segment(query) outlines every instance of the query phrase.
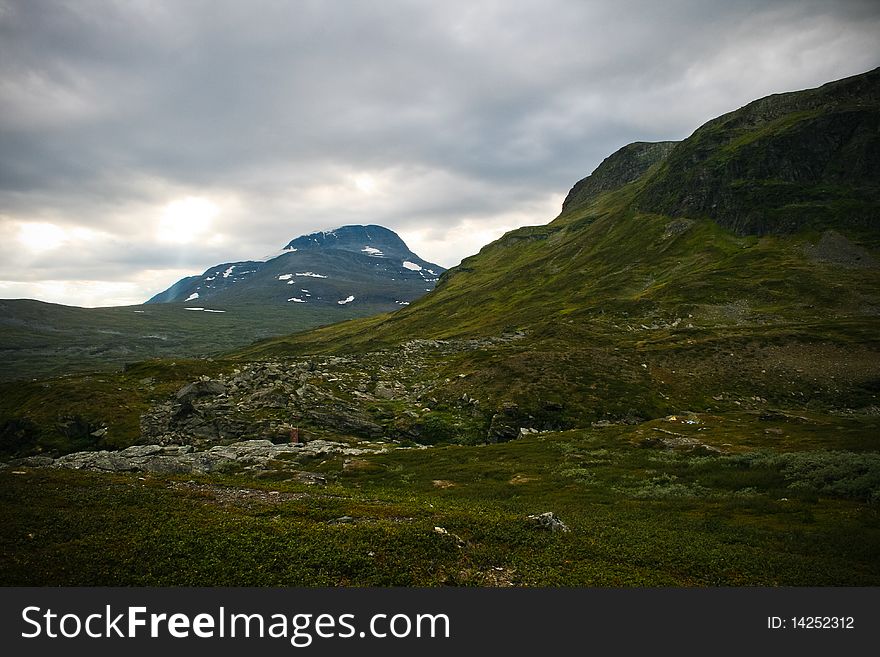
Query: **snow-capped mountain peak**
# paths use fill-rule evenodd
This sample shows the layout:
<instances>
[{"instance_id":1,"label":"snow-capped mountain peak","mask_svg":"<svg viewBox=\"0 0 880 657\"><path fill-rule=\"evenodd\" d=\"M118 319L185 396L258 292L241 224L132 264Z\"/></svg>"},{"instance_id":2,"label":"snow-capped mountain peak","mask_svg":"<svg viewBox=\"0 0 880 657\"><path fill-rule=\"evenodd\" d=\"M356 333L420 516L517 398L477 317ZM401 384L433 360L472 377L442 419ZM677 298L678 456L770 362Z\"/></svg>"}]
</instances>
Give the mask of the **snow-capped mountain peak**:
<instances>
[{"instance_id":1,"label":"snow-capped mountain peak","mask_svg":"<svg viewBox=\"0 0 880 657\"><path fill-rule=\"evenodd\" d=\"M171 303L197 300L214 304L237 304L276 303L291 306L302 304L340 308L365 304L376 307L376 311L397 309L423 295L432 288L445 268L424 260L410 250L402 239L393 231L377 225L350 225L300 236L292 240L279 252L262 259L219 264L206 270L203 274L182 279L166 290L150 299L147 303ZM304 290L294 297L290 295L291 290Z\"/></svg>"}]
</instances>

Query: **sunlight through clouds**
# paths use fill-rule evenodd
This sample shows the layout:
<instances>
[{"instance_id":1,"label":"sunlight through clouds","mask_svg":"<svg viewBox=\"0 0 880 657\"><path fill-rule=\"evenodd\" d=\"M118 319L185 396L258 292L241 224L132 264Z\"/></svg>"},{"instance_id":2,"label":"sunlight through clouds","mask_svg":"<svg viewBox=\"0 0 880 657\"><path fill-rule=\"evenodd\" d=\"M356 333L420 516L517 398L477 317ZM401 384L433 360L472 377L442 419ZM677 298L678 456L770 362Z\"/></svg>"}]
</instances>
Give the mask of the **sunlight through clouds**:
<instances>
[{"instance_id":1,"label":"sunlight through clouds","mask_svg":"<svg viewBox=\"0 0 880 657\"><path fill-rule=\"evenodd\" d=\"M374 178L368 174L359 174L354 177L354 183L358 190L366 194L375 193L377 184Z\"/></svg>"},{"instance_id":2,"label":"sunlight through clouds","mask_svg":"<svg viewBox=\"0 0 880 657\"><path fill-rule=\"evenodd\" d=\"M54 250L63 246L82 245L100 240L106 236L88 228L77 226L69 228L64 228L52 223L42 222L26 222L20 224L16 238L19 243L29 252L33 254L39 254Z\"/></svg>"},{"instance_id":3,"label":"sunlight through clouds","mask_svg":"<svg viewBox=\"0 0 880 657\"><path fill-rule=\"evenodd\" d=\"M220 208L214 203L206 198L189 196L169 203L163 210L157 228L157 236L160 241L179 244L186 244L194 242L210 231L213 221L220 214Z\"/></svg>"},{"instance_id":4,"label":"sunlight through clouds","mask_svg":"<svg viewBox=\"0 0 880 657\"><path fill-rule=\"evenodd\" d=\"M20 243L28 250L32 252L40 252L52 250L59 247L67 241L67 234L65 230L51 223L25 223L20 226L17 238Z\"/></svg>"}]
</instances>

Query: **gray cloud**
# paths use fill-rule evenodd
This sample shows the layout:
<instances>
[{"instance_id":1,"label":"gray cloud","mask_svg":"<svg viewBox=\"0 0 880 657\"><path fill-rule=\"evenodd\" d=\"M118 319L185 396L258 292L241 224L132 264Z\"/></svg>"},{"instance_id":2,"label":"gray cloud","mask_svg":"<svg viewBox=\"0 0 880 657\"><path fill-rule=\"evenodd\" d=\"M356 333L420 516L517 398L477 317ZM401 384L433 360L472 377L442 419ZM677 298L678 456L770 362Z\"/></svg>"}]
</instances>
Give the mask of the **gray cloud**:
<instances>
[{"instance_id":1,"label":"gray cloud","mask_svg":"<svg viewBox=\"0 0 880 657\"><path fill-rule=\"evenodd\" d=\"M380 223L414 237L422 256L449 265L482 246L461 234L465 229L486 239L516 225L549 221L569 187L611 152L631 140L682 139L705 120L766 94L811 86L878 66L880 10L875 2L801 0L704 2L693 0L592 2L535 0L519 2L109 2L0 1L0 280L13 282L14 294L30 289L21 282L42 280L131 281L131 301L152 295L140 272L167 269L170 283L179 272L267 253L300 233L351 222ZM186 245L162 243L157 227L170 202L189 197L209 198L220 208L209 231ZM22 224L47 223L65 231L54 248L34 254L21 249ZM96 231L89 239L77 227Z\"/></svg>"}]
</instances>

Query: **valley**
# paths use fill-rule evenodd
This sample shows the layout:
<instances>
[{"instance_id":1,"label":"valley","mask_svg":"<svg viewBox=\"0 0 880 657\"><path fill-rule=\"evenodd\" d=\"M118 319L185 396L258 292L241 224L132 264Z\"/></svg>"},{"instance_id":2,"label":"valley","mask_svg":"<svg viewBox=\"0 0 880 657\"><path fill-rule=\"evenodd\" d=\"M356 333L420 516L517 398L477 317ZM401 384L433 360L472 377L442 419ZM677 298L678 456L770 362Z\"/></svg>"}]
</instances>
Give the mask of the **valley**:
<instances>
[{"instance_id":1,"label":"valley","mask_svg":"<svg viewBox=\"0 0 880 657\"><path fill-rule=\"evenodd\" d=\"M880 340L880 246L876 222L880 205L880 69L803 92L770 96L709 122L683 142L635 143L618 150L572 190L553 222L511 231L439 277L433 290L399 309L323 326L216 344L209 357L130 359L121 369L0 383L0 509L4 524L0 564L4 584L85 585L424 586L859 586L880 584ZM230 311L191 320L224 321L235 314Z\"/></svg>"}]
</instances>

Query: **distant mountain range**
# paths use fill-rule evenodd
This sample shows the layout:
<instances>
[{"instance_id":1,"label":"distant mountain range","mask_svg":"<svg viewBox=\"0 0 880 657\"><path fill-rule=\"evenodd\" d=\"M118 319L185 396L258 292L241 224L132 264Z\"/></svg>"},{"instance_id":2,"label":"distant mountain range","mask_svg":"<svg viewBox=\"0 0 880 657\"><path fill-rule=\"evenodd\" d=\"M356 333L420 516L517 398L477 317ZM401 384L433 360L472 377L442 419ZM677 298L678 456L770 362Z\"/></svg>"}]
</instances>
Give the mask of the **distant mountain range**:
<instances>
[{"instance_id":1,"label":"distant mountain range","mask_svg":"<svg viewBox=\"0 0 880 657\"><path fill-rule=\"evenodd\" d=\"M413 253L395 232L377 225L350 225L331 230L304 235L290 241L280 253L261 261L251 260L219 264L206 270L203 274L182 279L166 290L149 299L146 303L188 303L195 307L204 305L253 303L302 305L332 308L366 306L375 307L376 311L397 309L408 304L432 290L445 268L425 260Z\"/></svg>"}]
</instances>

